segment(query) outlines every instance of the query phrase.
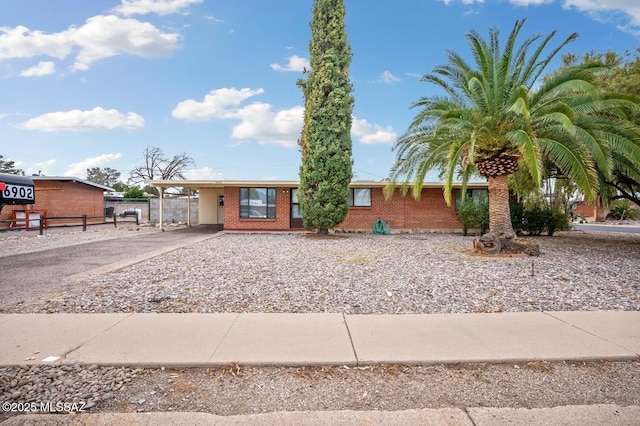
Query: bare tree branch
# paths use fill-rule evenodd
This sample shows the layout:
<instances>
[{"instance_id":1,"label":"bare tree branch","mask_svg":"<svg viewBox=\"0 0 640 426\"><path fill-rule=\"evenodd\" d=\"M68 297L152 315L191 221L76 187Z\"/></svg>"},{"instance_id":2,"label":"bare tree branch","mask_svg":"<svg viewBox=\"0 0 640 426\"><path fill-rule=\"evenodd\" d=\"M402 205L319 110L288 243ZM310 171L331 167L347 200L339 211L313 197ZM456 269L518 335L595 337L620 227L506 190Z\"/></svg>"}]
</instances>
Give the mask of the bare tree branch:
<instances>
[{"instance_id":1,"label":"bare tree branch","mask_svg":"<svg viewBox=\"0 0 640 426\"><path fill-rule=\"evenodd\" d=\"M195 161L184 152L180 154L176 154L173 158L168 158L159 147L148 147L143 151L144 161L144 165L135 167L130 173L128 183L133 184L139 184L147 180L173 180L184 179L184 172L187 167L191 165L195 165Z\"/></svg>"}]
</instances>

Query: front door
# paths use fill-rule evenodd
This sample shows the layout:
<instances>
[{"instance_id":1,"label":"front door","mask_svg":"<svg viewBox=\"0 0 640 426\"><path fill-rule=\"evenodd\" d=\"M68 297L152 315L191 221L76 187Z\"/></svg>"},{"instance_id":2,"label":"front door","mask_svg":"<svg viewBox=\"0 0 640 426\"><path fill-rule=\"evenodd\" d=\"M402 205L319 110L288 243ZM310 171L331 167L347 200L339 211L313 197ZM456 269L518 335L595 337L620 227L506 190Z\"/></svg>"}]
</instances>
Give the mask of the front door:
<instances>
[{"instance_id":1,"label":"front door","mask_svg":"<svg viewBox=\"0 0 640 426\"><path fill-rule=\"evenodd\" d=\"M297 188L292 188L290 191L291 196L291 200L290 207L291 205L290 224L290 228L294 229L298 229L303 228L302 216L301 215L300 207L297 195Z\"/></svg>"},{"instance_id":2,"label":"front door","mask_svg":"<svg viewBox=\"0 0 640 426\"><path fill-rule=\"evenodd\" d=\"M217 218L217 224L224 224L224 195L219 193L218 197Z\"/></svg>"}]
</instances>

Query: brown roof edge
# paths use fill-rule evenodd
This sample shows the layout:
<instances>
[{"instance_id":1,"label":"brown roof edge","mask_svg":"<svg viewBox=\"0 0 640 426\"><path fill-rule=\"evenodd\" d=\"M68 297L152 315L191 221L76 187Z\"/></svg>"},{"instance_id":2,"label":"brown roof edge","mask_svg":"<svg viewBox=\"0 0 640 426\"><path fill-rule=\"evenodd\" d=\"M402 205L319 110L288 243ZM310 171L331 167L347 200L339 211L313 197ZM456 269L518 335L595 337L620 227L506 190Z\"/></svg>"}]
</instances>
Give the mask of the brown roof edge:
<instances>
[{"instance_id":1,"label":"brown roof edge","mask_svg":"<svg viewBox=\"0 0 640 426\"><path fill-rule=\"evenodd\" d=\"M145 184L155 187L175 187L206 188L241 187L281 187L294 188L299 186L299 181L286 181L248 180L246 181L236 180L152 180L150 181L145 181ZM388 182L384 181L354 181L350 183L350 187L355 188L374 188L385 187ZM485 188L489 185L485 182L468 182L467 187L471 189L476 188ZM429 188L440 188L444 187L444 182L425 182L422 187ZM463 185L459 182L454 182L452 187L459 188ZM398 188L402 185L398 183Z\"/></svg>"},{"instance_id":2,"label":"brown roof edge","mask_svg":"<svg viewBox=\"0 0 640 426\"><path fill-rule=\"evenodd\" d=\"M75 182L98 188L104 191L114 191L114 189L110 187L82 179L74 177L66 176L53 176L35 175L31 177L33 181L50 181L71 182Z\"/></svg>"}]
</instances>

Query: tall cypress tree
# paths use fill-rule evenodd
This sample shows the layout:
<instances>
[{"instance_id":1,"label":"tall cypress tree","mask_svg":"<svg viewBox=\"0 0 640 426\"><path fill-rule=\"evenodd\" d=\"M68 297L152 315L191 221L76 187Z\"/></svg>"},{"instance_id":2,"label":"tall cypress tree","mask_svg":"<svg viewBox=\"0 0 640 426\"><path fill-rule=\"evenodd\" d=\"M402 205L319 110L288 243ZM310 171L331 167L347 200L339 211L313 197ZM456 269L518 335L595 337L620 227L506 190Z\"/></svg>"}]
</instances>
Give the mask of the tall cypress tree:
<instances>
[{"instance_id":1,"label":"tall cypress tree","mask_svg":"<svg viewBox=\"0 0 640 426\"><path fill-rule=\"evenodd\" d=\"M349 185L352 178L352 145L350 133L352 121L353 98L351 94L352 88L349 78L349 67L352 55L347 39L344 21L345 9L343 0L314 0L313 17L310 25L312 37L309 47L311 69L306 80L299 81L305 99L304 124L299 144L302 152L302 164L300 168L300 183L298 195L304 227L311 230L316 230L321 234L326 234L328 230L342 222L348 213Z\"/></svg>"}]
</instances>

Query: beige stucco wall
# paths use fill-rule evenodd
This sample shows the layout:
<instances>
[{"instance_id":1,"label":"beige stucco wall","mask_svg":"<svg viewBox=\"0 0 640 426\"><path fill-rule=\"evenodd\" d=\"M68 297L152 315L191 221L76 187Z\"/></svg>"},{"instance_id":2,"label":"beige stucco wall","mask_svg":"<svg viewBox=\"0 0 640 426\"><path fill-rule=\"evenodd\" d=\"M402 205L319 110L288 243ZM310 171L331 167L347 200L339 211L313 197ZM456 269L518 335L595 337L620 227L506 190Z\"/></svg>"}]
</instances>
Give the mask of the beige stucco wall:
<instances>
[{"instance_id":1,"label":"beige stucco wall","mask_svg":"<svg viewBox=\"0 0 640 426\"><path fill-rule=\"evenodd\" d=\"M223 195L223 188L204 188L199 190L199 224L224 224L224 207L219 207L218 200L219 195Z\"/></svg>"}]
</instances>

